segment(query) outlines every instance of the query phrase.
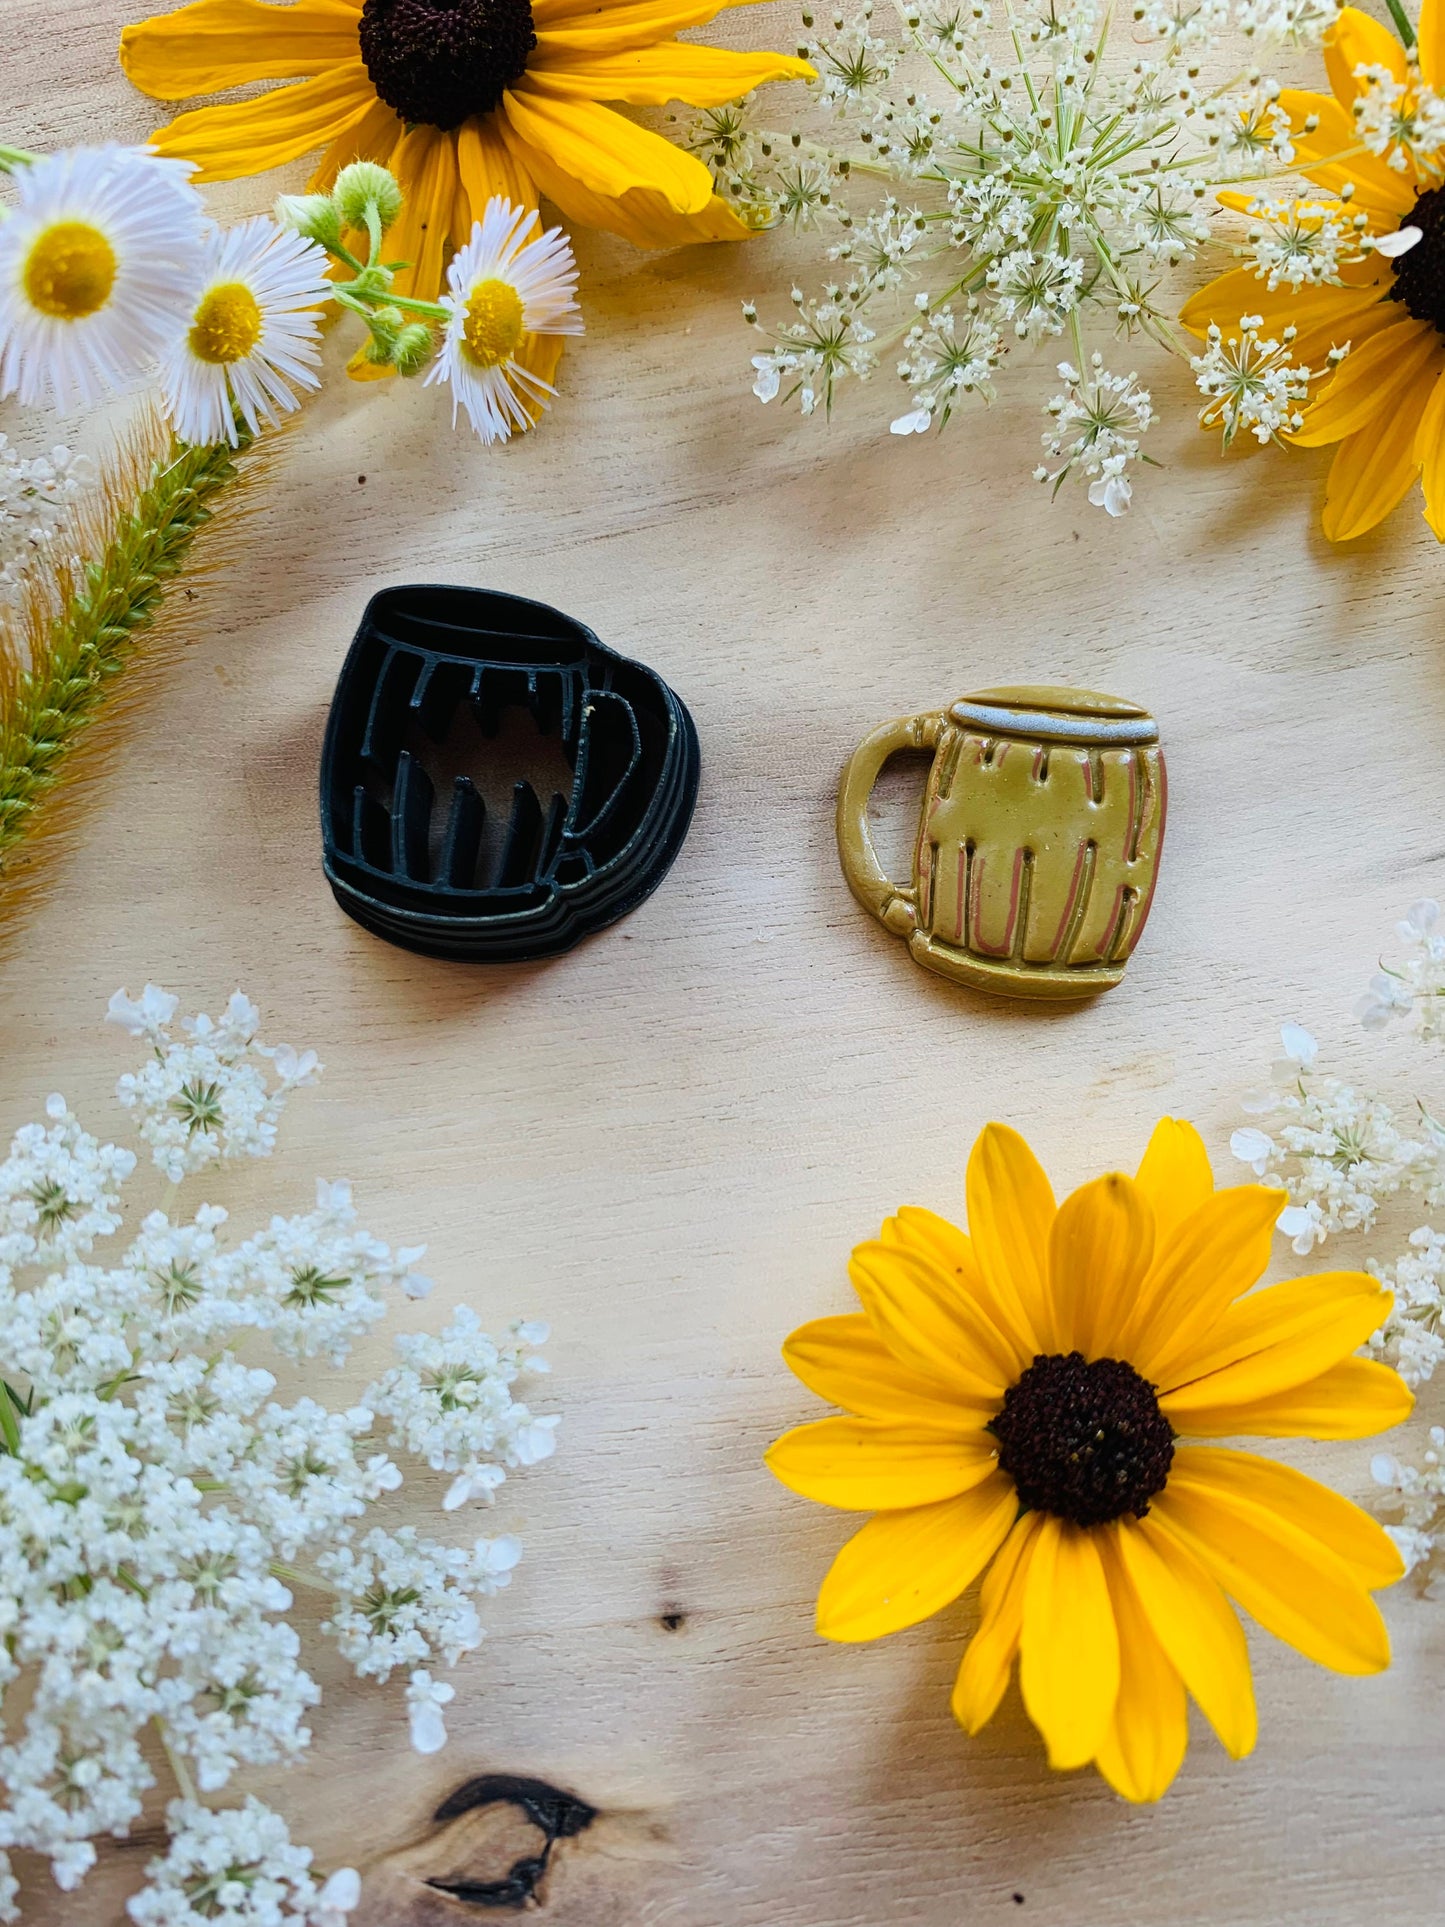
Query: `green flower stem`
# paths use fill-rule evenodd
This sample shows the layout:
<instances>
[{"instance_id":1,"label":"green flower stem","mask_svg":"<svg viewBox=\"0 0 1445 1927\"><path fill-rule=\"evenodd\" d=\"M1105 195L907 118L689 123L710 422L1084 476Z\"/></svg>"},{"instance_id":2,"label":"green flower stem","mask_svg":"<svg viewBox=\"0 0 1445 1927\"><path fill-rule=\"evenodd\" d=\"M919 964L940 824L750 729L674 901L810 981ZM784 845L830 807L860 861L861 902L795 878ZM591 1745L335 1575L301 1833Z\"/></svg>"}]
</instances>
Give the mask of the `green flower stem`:
<instances>
[{"instance_id":1,"label":"green flower stem","mask_svg":"<svg viewBox=\"0 0 1445 1927\"><path fill-rule=\"evenodd\" d=\"M368 312L371 305L397 308L440 321L450 320L451 311L441 304L401 295L389 290L383 293L375 292L363 283L335 283L332 298L364 314Z\"/></svg>"},{"instance_id":2,"label":"green flower stem","mask_svg":"<svg viewBox=\"0 0 1445 1927\"><path fill-rule=\"evenodd\" d=\"M237 474L236 455L250 446L251 437L242 429L241 447L173 445L167 457L158 461L133 507L121 518L103 555L88 563L63 609L51 624L40 660L18 677L14 699L0 719L0 875L62 773L66 758L103 706L112 684L134 654L138 633L155 617L170 581L186 561L194 538L211 516L210 503Z\"/></svg>"},{"instance_id":3,"label":"green flower stem","mask_svg":"<svg viewBox=\"0 0 1445 1927\"><path fill-rule=\"evenodd\" d=\"M1386 0L1386 5L1399 33L1402 43L1407 51L1414 47L1417 38L1415 29L1406 12L1401 0Z\"/></svg>"},{"instance_id":4,"label":"green flower stem","mask_svg":"<svg viewBox=\"0 0 1445 1927\"><path fill-rule=\"evenodd\" d=\"M34 164L39 157L26 150L0 145L0 171L11 173L17 168Z\"/></svg>"}]
</instances>

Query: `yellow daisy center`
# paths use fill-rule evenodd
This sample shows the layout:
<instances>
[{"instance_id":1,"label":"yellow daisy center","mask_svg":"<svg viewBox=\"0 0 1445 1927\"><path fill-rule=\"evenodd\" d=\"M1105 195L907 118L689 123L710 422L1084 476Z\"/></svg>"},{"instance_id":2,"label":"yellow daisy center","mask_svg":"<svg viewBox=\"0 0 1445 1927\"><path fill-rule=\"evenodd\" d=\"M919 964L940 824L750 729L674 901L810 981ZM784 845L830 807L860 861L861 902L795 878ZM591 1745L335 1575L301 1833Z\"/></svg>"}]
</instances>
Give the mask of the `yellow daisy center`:
<instances>
[{"instance_id":1,"label":"yellow daisy center","mask_svg":"<svg viewBox=\"0 0 1445 1927\"><path fill-rule=\"evenodd\" d=\"M464 351L475 364L485 369L500 366L514 355L524 333L522 302L515 289L507 282L494 278L475 284L467 301L463 337Z\"/></svg>"},{"instance_id":2,"label":"yellow daisy center","mask_svg":"<svg viewBox=\"0 0 1445 1927\"><path fill-rule=\"evenodd\" d=\"M33 243L24 267L24 290L31 304L43 314L67 321L80 320L101 310L109 300L116 279L117 260L111 243L99 229L85 222L69 221L54 224L44 230Z\"/></svg>"},{"instance_id":3,"label":"yellow daisy center","mask_svg":"<svg viewBox=\"0 0 1445 1927\"><path fill-rule=\"evenodd\" d=\"M245 284L237 282L216 286L208 291L197 308L189 336L190 350L197 359L209 365L229 365L246 359L257 348L263 329L263 315L255 296Z\"/></svg>"}]
</instances>

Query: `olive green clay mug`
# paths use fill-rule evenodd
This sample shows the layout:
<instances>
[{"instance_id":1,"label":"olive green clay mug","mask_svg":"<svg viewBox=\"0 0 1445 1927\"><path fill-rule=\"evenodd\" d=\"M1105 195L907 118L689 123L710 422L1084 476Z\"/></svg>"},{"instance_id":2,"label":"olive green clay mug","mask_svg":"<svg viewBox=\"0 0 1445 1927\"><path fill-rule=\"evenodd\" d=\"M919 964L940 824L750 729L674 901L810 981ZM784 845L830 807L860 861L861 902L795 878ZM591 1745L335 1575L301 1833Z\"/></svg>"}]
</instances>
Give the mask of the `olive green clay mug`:
<instances>
[{"instance_id":1,"label":"olive green clay mug","mask_svg":"<svg viewBox=\"0 0 1445 1927\"><path fill-rule=\"evenodd\" d=\"M981 690L938 712L897 719L876 729L859 745L844 770L838 798L837 833L843 868L853 894L885 927L906 939L916 962L947 977L1001 995L1058 1000L1089 996L1118 984L1150 913L1165 825L1167 783L1157 724L1145 710L1107 695L1072 688L1020 686ZM878 859L868 825L869 799L883 766L895 754L916 749L934 750L914 850L912 883L906 887L889 880Z\"/></svg>"}]
</instances>

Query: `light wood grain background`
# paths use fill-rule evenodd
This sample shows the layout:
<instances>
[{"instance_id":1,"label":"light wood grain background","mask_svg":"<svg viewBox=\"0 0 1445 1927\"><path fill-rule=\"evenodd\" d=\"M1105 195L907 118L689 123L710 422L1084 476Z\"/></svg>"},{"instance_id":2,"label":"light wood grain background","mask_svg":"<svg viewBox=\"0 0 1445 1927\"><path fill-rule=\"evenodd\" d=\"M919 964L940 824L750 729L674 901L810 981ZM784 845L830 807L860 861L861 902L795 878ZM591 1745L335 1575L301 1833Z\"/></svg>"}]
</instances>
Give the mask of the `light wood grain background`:
<instances>
[{"instance_id":1,"label":"light wood grain background","mask_svg":"<svg viewBox=\"0 0 1445 1927\"><path fill-rule=\"evenodd\" d=\"M903 1200L960 1213L965 1149L989 1117L1019 1125L1064 1186L1137 1158L1158 1113L1196 1118L1226 1172L1238 1092L1265 1077L1280 1019L1310 1022L1350 1068L1372 1061L1348 1013L1394 916L1445 880L1443 565L1414 507L1345 553L1317 534L1322 458L1273 454L1224 463L1192 427L1186 378L1165 373L1155 473L1122 524L1032 483L1041 368L935 442L890 439L883 386L851 396L830 429L762 409L748 392L744 296L785 294L797 250L781 239L646 258L605 237L579 237L589 336L563 363L564 399L541 431L493 455L450 431L436 395L335 381L286 441L228 564L194 585L177 662L136 718L104 790L0 969L0 1126L33 1117L52 1087L102 1121L129 1046L98 1023L110 990L154 979L207 1008L243 984L279 1035L320 1049L325 1083L293 1106L286 1161L225 1192L240 1216L305 1204L314 1173L350 1177L379 1235L431 1241L429 1323L466 1298L495 1326L520 1313L553 1321L559 1457L507 1486L496 1520L526 1542L517 1584L486 1612L492 1638L461 1670L449 1750L427 1761L408 1752L399 1692L349 1691L330 1669L311 1762L274 1791L324 1866L354 1859L368 1873L364 1927L449 1927L488 1916L436 1895L427 1878L495 1878L520 1845L490 1820L433 1828L435 1804L474 1772L538 1774L599 1807L598 1824L558 1852L542 1911L567 1927L1340 1927L1437 1922L1445 1870L1445 1610L1401 1587L1385 1601L1398 1663L1383 1680L1343 1681L1255 1638L1262 1736L1251 1760L1231 1765L1201 1728L1179 1782L1157 1810L1130 1811L1092 1775L1051 1776L1015 1696L978 1742L954 1728L946 1701L972 1606L868 1649L829 1647L811 1633L815 1586L851 1523L783 1493L758 1463L769 1436L815 1411L777 1359L793 1324L848 1305L845 1254ZM368 594L407 578L483 584L549 600L661 670L694 708L705 756L698 818L667 885L630 919L563 960L531 968L479 969L415 960L364 935L335 909L320 873L314 778L334 675ZM1145 702L1162 718L1172 777L1171 827L1152 925L1121 989L1066 1012L995 1005L927 976L850 901L836 865L830 806L841 759L874 722L994 681L1078 681ZM32 145L146 132L153 119L113 63L124 0L4 0L0 130ZM144 1838L68 1899L36 1873L29 1919L69 1927L118 1922ZM1368 1494L1368 1444L1293 1455L1359 1497ZM792 17L766 7L729 22L728 36L791 45ZM885 788L880 836L903 850L912 771ZM288 176L227 190L227 209L261 208ZM386 1357L380 1338L347 1376L360 1385Z\"/></svg>"}]
</instances>

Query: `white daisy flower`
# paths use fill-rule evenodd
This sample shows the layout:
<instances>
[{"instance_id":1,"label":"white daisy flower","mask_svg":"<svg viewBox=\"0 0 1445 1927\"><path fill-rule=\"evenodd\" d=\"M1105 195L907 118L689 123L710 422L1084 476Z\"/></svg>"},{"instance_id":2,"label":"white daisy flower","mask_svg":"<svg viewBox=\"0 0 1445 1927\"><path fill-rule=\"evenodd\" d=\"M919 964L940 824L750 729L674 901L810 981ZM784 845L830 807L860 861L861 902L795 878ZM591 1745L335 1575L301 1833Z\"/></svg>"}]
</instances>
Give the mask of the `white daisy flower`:
<instances>
[{"instance_id":1,"label":"white daisy flower","mask_svg":"<svg viewBox=\"0 0 1445 1927\"><path fill-rule=\"evenodd\" d=\"M52 401L61 414L87 406L141 378L184 328L200 278L205 219L201 198L189 184L190 166L135 149L109 146L62 151L14 170L19 202L0 224L0 397L16 396L30 406Z\"/></svg>"},{"instance_id":2,"label":"white daisy flower","mask_svg":"<svg viewBox=\"0 0 1445 1927\"><path fill-rule=\"evenodd\" d=\"M329 297L325 250L265 217L253 217L228 230L213 229L206 243L201 287L186 330L166 354L162 372L165 409L179 438L192 444L238 443L237 411L253 434L299 406L296 390L319 387L319 305Z\"/></svg>"},{"instance_id":3,"label":"white daisy flower","mask_svg":"<svg viewBox=\"0 0 1445 1927\"><path fill-rule=\"evenodd\" d=\"M557 390L526 363L530 337L582 334L584 325L575 300L577 269L569 243L559 228L533 235L538 213L493 197L467 243L453 258L442 302L450 311L441 349L426 380L452 383L454 426L461 407L485 444L506 440L514 430L525 431Z\"/></svg>"}]
</instances>

